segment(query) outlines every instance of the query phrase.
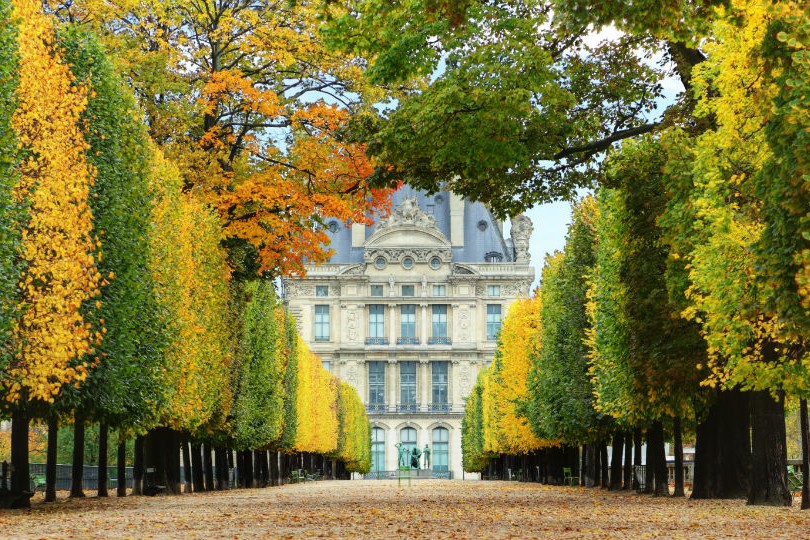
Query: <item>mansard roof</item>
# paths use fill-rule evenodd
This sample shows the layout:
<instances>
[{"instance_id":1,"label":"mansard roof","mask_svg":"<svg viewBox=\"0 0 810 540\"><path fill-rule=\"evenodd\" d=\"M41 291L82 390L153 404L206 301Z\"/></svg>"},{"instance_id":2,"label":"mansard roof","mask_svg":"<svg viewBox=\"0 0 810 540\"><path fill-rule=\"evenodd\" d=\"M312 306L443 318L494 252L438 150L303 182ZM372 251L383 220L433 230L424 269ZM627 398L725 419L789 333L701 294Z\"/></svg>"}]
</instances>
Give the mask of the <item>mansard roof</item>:
<instances>
[{"instance_id":1,"label":"mansard roof","mask_svg":"<svg viewBox=\"0 0 810 540\"><path fill-rule=\"evenodd\" d=\"M494 218L484 204L467 200L463 201L463 245L451 245L451 195L447 191L429 195L423 191L405 185L392 196L392 216L377 221L372 225L365 228L365 246L352 246L352 232L350 227L338 222L330 222L327 232L335 252L329 263L363 263L366 248L402 248L418 246L451 249L452 261L473 263L486 262L488 258L500 255L503 262L514 262L514 250L510 242L503 237L502 224Z\"/></svg>"}]
</instances>

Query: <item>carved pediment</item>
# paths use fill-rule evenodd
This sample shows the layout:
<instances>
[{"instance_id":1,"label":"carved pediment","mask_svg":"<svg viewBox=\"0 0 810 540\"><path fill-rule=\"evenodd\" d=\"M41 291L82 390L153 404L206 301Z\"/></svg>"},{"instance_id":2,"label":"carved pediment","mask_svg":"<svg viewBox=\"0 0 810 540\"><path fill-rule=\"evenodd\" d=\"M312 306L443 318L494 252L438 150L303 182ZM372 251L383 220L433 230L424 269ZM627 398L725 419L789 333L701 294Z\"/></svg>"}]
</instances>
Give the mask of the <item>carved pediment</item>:
<instances>
[{"instance_id":1,"label":"carved pediment","mask_svg":"<svg viewBox=\"0 0 810 540\"><path fill-rule=\"evenodd\" d=\"M387 219L380 221L371 237L365 243L366 249L417 248L450 249L450 243L444 234L438 229L435 217L426 213L419 208L415 198L406 198Z\"/></svg>"}]
</instances>

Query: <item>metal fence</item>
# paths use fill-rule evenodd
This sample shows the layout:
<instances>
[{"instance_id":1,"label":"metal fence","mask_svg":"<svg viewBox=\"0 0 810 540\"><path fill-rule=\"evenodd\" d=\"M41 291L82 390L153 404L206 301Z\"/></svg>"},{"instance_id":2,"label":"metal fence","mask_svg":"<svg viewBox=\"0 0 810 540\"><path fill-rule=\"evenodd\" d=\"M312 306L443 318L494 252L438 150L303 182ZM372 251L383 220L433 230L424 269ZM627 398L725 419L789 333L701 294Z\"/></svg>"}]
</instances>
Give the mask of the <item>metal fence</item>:
<instances>
[{"instance_id":1,"label":"metal fence","mask_svg":"<svg viewBox=\"0 0 810 540\"><path fill-rule=\"evenodd\" d=\"M71 489L72 479L72 465L68 464L57 464L56 469L56 490L67 490ZM82 489L95 490L98 486L98 466L85 465L83 469L83 478ZM108 488L116 488L118 480L117 467L107 467L108 477ZM46 464L42 463L31 463L29 467L31 475L46 475ZM126 467L126 485L129 489L133 487L133 476L132 467Z\"/></svg>"}]
</instances>

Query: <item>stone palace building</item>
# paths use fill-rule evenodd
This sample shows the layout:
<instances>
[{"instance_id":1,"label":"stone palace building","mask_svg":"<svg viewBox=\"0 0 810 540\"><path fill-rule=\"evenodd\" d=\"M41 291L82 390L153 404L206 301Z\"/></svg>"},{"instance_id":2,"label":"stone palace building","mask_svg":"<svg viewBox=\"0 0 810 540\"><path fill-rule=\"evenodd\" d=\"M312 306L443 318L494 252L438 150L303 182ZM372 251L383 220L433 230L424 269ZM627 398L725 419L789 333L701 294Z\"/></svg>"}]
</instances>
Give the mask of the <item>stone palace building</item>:
<instances>
[{"instance_id":1,"label":"stone palace building","mask_svg":"<svg viewBox=\"0 0 810 540\"><path fill-rule=\"evenodd\" d=\"M481 369L485 369L493 359L498 331L511 303L519 296L527 296L535 275L529 259L528 247L533 224L523 214L512 219L510 239L504 239L502 225L483 204L468 201L448 192L429 195L405 186L394 194L391 215L370 226L329 221L328 231L335 254L327 264L308 266L306 278L283 280L284 295L303 337L328 370L354 386L365 403L372 426L372 472L395 471L398 465L397 443L421 449L430 446L433 475L462 478L461 425L465 401Z\"/></svg>"}]
</instances>

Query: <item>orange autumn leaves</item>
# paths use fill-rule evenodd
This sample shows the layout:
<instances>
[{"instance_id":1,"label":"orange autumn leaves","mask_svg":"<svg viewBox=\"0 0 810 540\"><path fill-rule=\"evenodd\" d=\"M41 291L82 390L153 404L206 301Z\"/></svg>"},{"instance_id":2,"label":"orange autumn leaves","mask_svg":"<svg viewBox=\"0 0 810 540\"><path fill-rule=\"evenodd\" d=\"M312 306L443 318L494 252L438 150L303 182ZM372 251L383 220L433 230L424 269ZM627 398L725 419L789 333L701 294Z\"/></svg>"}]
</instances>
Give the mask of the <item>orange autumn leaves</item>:
<instances>
[{"instance_id":1,"label":"orange autumn leaves","mask_svg":"<svg viewBox=\"0 0 810 540\"><path fill-rule=\"evenodd\" d=\"M14 0L12 15L19 21L18 36L20 63L17 104L12 121L22 155L14 197L28 210L22 228L20 256L26 264L19 283L19 316L14 329L14 358L8 368L3 382L6 400L13 403L22 399L52 402L64 384L77 384L86 378L88 365L85 356L100 337L100 329L92 329L80 313L82 305L98 295L101 278L96 268L96 241L93 236L91 215L87 200L94 175L83 156L87 148L78 121L87 103L87 90L76 83L55 48L51 21L41 13L38 4L25 0Z\"/></svg>"}]
</instances>

